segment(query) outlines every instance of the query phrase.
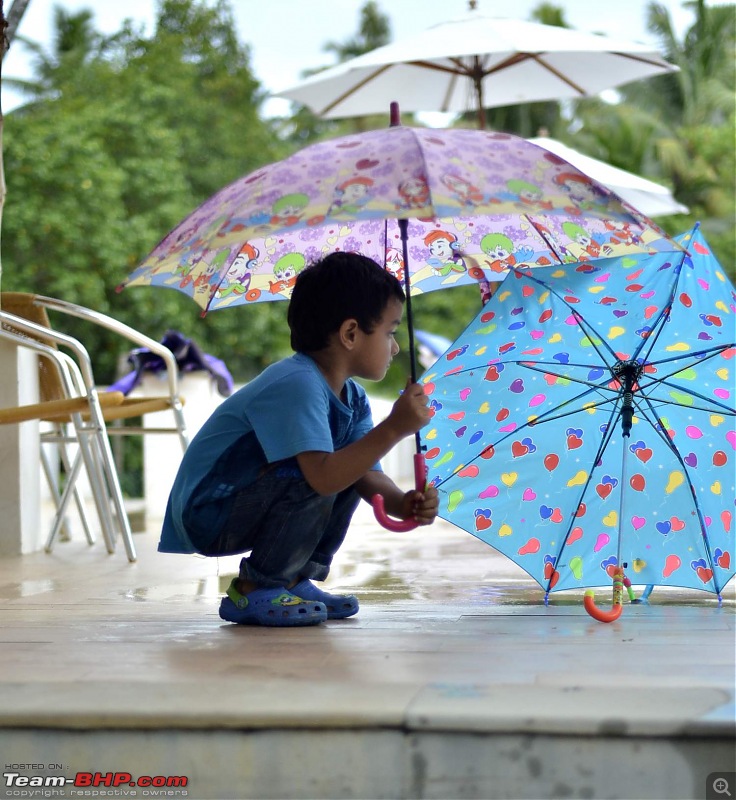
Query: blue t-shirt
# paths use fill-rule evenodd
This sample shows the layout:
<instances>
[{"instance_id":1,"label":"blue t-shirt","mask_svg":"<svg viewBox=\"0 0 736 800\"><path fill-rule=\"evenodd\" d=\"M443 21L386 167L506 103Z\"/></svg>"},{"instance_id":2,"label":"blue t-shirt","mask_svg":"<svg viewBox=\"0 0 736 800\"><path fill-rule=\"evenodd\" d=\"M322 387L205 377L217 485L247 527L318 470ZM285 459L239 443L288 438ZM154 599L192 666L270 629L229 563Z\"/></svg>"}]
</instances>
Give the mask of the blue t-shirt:
<instances>
[{"instance_id":1,"label":"blue t-shirt","mask_svg":"<svg viewBox=\"0 0 736 800\"><path fill-rule=\"evenodd\" d=\"M360 439L373 428L370 406L364 389L350 378L345 385L345 403L334 394L315 362L306 355L298 353L269 367L219 406L196 435L185 452L169 497L158 549L163 552L191 553L199 550L192 542L204 547L214 541L228 518L235 495L254 481L267 464L290 458L307 451L334 452Z\"/></svg>"}]
</instances>

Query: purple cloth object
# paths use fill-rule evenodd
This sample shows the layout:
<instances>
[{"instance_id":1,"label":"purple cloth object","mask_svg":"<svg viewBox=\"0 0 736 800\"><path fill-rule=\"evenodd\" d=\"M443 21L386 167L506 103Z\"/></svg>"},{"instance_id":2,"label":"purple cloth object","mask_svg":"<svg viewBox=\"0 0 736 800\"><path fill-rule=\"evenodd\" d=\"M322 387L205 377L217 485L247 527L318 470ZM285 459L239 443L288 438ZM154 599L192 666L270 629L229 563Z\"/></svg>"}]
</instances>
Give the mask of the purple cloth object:
<instances>
[{"instance_id":1,"label":"purple cloth object","mask_svg":"<svg viewBox=\"0 0 736 800\"><path fill-rule=\"evenodd\" d=\"M222 360L202 351L196 343L176 330L168 330L161 341L175 356L180 373L205 370L215 379L220 396L226 397L232 394L234 386L233 378ZM127 360L133 369L109 387L108 391L120 391L127 396L141 381L145 372L160 372L165 370L165 363L161 357L153 353L147 348L138 348L131 351Z\"/></svg>"}]
</instances>

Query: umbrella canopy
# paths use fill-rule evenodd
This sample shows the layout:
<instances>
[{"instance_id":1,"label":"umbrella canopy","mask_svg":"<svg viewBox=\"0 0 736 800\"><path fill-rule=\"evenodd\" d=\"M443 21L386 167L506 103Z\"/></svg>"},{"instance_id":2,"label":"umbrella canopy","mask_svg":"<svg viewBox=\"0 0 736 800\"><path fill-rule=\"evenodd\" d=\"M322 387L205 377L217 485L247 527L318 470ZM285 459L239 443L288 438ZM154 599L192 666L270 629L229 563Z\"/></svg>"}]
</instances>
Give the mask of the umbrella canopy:
<instances>
[{"instance_id":1,"label":"umbrella canopy","mask_svg":"<svg viewBox=\"0 0 736 800\"><path fill-rule=\"evenodd\" d=\"M205 310L289 298L296 274L308 263L337 250L361 251L400 275L411 276L411 292L419 293L466 283L500 280L514 264L544 265L580 259L679 247L648 219L566 161L527 141L512 135L470 130L433 130L396 126L313 144L282 161L261 168L220 190L171 231L121 286L154 285L185 291ZM405 253L401 227L407 228Z\"/></svg>"},{"instance_id":2,"label":"umbrella canopy","mask_svg":"<svg viewBox=\"0 0 736 800\"><path fill-rule=\"evenodd\" d=\"M407 36L312 76L277 95L304 104L321 117L338 118L382 113L389 101L398 101L404 112L435 111L462 113L475 108L482 123L484 108L548 100L572 99L590 95L643 78L677 70L647 45L564 28L517 20L495 18L472 11L462 17Z\"/></svg>"},{"instance_id":3,"label":"umbrella canopy","mask_svg":"<svg viewBox=\"0 0 736 800\"><path fill-rule=\"evenodd\" d=\"M667 187L584 154L554 139L541 136L532 138L530 141L559 156L614 192L632 206L650 218L660 216L689 213L689 209L677 201Z\"/></svg>"},{"instance_id":4,"label":"umbrella canopy","mask_svg":"<svg viewBox=\"0 0 736 800\"><path fill-rule=\"evenodd\" d=\"M633 583L685 587L719 593L735 573L736 424L736 293L699 231L683 239L689 254L664 253L537 269L516 269L468 328L422 379L435 415L425 434L429 478L440 491L440 515L509 556L548 592L602 585L624 564Z\"/></svg>"}]
</instances>

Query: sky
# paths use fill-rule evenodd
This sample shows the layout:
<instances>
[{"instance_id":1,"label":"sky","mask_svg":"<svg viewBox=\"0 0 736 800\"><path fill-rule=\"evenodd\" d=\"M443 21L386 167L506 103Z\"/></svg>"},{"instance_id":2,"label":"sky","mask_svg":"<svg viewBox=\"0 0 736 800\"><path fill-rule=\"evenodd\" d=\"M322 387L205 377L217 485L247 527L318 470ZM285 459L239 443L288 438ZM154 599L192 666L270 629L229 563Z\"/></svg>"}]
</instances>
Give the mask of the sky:
<instances>
[{"instance_id":1,"label":"sky","mask_svg":"<svg viewBox=\"0 0 736 800\"><path fill-rule=\"evenodd\" d=\"M357 34L363 0L229 0L236 19L240 42L250 44L253 71L267 91L279 91L299 82L305 69L333 65L335 56L322 50L327 41L343 42ZM54 7L60 6L69 11L92 10L94 27L107 34L119 31L123 19L130 18L144 24L147 34L152 33L156 4L154 0L31 0L17 32L45 46L50 42ZM549 0L564 10L567 24L581 31L605 33L613 37L656 44L646 30L647 0ZM402 36L463 15L468 11L468 0L377 0L378 6L390 19L392 39L398 41ZM485 14L526 19L542 0L514 0L513 4L496 0L478 0L478 10ZM27 49L19 41L14 41L3 63L3 76L21 78L33 75ZM692 16L680 0L658 0L668 9L679 36L692 23ZM275 98L267 102L263 112L270 116L288 114L289 102ZM5 113L22 102L22 97L2 86L2 108ZM6 0L6 10L12 5Z\"/></svg>"}]
</instances>

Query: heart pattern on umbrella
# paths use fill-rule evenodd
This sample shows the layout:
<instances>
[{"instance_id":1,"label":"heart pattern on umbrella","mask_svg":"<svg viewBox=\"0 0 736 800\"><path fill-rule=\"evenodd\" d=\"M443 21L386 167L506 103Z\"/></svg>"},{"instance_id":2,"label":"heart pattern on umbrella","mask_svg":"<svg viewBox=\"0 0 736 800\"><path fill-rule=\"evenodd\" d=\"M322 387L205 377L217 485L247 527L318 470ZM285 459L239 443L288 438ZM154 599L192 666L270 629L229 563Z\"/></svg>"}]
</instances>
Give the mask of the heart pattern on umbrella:
<instances>
[{"instance_id":1,"label":"heart pattern on umbrella","mask_svg":"<svg viewBox=\"0 0 736 800\"><path fill-rule=\"evenodd\" d=\"M735 342L736 294L698 230L688 255L660 254L513 272L450 350L464 353L451 361L441 357L422 378L427 395L439 407L426 431L433 445L426 455L430 479L441 494L440 516L473 533L512 558L548 591L603 585L619 563L627 563L633 581L720 591L733 574L736 473ZM624 390L628 385L633 397L629 436L622 426ZM447 417L463 412L464 432L459 436ZM696 334L708 329L713 337L703 344ZM483 512L482 528L475 523L478 508Z\"/></svg>"}]
</instances>

